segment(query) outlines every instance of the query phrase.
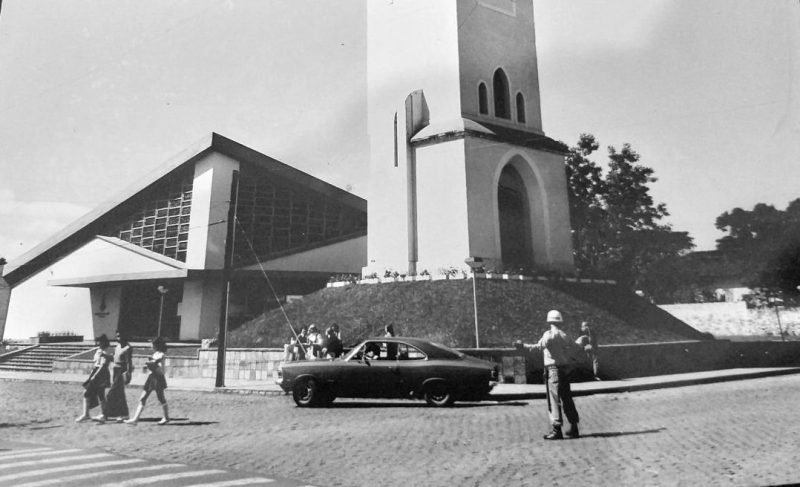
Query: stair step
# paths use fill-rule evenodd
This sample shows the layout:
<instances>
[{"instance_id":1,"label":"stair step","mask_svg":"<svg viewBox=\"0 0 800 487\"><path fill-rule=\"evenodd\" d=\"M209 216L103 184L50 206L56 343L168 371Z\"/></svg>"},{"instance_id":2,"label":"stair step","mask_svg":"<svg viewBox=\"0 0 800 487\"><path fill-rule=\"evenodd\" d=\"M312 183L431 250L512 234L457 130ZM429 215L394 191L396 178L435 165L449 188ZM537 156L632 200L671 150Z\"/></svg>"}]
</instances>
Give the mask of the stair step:
<instances>
[{"instance_id":1,"label":"stair step","mask_svg":"<svg viewBox=\"0 0 800 487\"><path fill-rule=\"evenodd\" d=\"M93 345L77 343L70 343L68 344L43 344L26 350L7 358L0 363L0 370L22 371L52 372L54 362L58 360L94 349Z\"/></svg>"},{"instance_id":2,"label":"stair step","mask_svg":"<svg viewBox=\"0 0 800 487\"><path fill-rule=\"evenodd\" d=\"M0 370L13 371L19 371L42 372L52 372L52 367L43 367L23 366L11 365L4 363L0 363Z\"/></svg>"}]
</instances>

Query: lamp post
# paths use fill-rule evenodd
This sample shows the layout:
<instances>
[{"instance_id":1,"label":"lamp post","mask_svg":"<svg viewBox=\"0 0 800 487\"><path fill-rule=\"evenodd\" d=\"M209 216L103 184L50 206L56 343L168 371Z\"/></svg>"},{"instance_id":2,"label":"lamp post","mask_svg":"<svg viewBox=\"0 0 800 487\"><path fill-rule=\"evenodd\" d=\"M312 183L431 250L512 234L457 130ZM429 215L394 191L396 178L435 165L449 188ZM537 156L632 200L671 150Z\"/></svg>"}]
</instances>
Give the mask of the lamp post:
<instances>
[{"instance_id":1,"label":"lamp post","mask_svg":"<svg viewBox=\"0 0 800 487\"><path fill-rule=\"evenodd\" d=\"M164 302L165 296L169 290L164 286L160 284L157 288L160 295L160 307L159 312L158 327L157 336L160 337L162 332L162 325Z\"/></svg>"},{"instance_id":2,"label":"lamp post","mask_svg":"<svg viewBox=\"0 0 800 487\"><path fill-rule=\"evenodd\" d=\"M469 265L472 270L473 298L474 312L475 332L476 348L480 348L479 335L478 315L477 300L476 279L475 275L477 271L482 265L483 259L479 257L470 257L465 260L465 264Z\"/></svg>"}]
</instances>

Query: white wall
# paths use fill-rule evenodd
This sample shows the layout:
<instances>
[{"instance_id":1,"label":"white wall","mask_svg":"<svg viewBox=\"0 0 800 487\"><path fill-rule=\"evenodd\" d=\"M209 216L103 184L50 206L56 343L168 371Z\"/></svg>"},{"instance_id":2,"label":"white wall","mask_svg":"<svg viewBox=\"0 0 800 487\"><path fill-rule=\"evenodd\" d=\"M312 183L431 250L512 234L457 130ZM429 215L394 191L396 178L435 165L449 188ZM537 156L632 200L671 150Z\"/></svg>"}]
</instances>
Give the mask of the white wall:
<instances>
[{"instance_id":1,"label":"white wall","mask_svg":"<svg viewBox=\"0 0 800 487\"><path fill-rule=\"evenodd\" d=\"M238 161L221 154L213 152L206 155L195 163L195 169L186 262L187 267L191 269L221 269L224 263L225 245L229 204L231 195L232 173L240 168Z\"/></svg>"},{"instance_id":2,"label":"white wall","mask_svg":"<svg viewBox=\"0 0 800 487\"><path fill-rule=\"evenodd\" d=\"M190 278L184 281L184 291L180 308L181 316L180 339L199 339L215 337L219 326L223 293L223 289L221 279Z\"/></svg>"},{"instance_id":3,"label":"white wall","mask_svg":"<svg viewBox=\"0 0 800 487\"><path fill-rule=\"evenodd\" d=\"M444 267L466 268L465 259L469 258L469 234L467 208L467 186L464 161L464 142L462 138L448 142L422 147L417 150L418 210L418 238L419 256L418 271L428 270L432 275Z\"/></svg>"},{"instance_id":4,"label":"white wall","mask_svg":"<svg viewBox=\"0 0 800 487\"><path fill-rule=\"evenodd\" d=\"M62 259L18 284L12 290L3 339L25 339L36 335L39 331L56 332L71 332L89 337L93 336L92 312L89 289L81 288L54 287L47 284L49 280L63 275L63 271L72 267Z\"/></svg>"},{"instance_id":5,"label":"white wall","mask_svg":"<svg viewBox=\"0 0 800 487\"><path fill-rule=\"evenodd\" d=\"M363 236L318 248L267 261L262 264L265 270L275 271L315 272L334 273L360 273L366 263L367 237ZM248 270L261 270L258 264L244 268Z\"/></svg>"}]
</instances>

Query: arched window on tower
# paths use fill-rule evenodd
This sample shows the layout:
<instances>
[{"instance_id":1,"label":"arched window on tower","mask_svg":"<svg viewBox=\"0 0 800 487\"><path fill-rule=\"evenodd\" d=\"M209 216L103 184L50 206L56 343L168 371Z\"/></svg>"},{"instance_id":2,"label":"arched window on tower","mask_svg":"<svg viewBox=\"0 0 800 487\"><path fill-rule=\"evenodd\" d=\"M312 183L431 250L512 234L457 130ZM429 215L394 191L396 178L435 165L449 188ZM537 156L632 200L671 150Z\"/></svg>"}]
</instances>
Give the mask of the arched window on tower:
<instances>
[{"instance_id":1,"label":"arched window on tower","mask_svg":"<svg viewBox=\"0 0 800 487\"><path fill-rule=\"evenodd\" d=\"M485 83L480 82L478 86L478 97L479 113L484 115L488 114L488 96L487 89Z\"/></svg>"},{"instance_id":2,"label":"arched window on tower","mask_svg":"<svg viewBox=\"0 0 800 487\"><path fill-rule=\"evenodd\" d=\"M511 119L510 106L509 84L507 76L503 70L499 68L495 71L493 79L494 102L495 116L500 118Z\"/></svg>"},{"instance_id":3,"label":"arched window on tower","mask_svg":"<svg viewBox=\"0 0 800 487\"><path fill-rule=\"evenodd\" d=\"M517 122L522 124L526 124L525 107L525 100L523 94L519 91L516 96L516 102Z\"/></svg>"}]
</instances>

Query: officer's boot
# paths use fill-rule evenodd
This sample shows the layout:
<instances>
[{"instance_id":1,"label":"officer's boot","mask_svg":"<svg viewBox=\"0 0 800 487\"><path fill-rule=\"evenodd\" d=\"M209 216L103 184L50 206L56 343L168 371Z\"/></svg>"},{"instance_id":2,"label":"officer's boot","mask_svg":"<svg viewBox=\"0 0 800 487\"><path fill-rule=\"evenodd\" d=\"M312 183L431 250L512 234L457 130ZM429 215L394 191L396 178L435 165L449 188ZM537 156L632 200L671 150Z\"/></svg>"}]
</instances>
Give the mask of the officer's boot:
<instances>
[{"instance_id":1,"label":"officer's boot","mask_svg":"<svg viewBox=\"0 0 800 487\"><path fill-rule=\"evenodd\" d=\"M579 430L578 423L571 423L569 428L564 434L565 437L570 438L579 438L580 436Z\"/></svg>"},{"instance_id":2,"label":"officer's boot","mask_svg":"<svg viewBox=\"0 0 800 487\"><path fill-rule=\"evenodd\" d=\"M563 439L562 431L561 430L561 426L558 426L554 425L551 432L543 437L546 440L554 440Z\"/></svg>"}]
</instances>

